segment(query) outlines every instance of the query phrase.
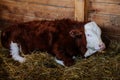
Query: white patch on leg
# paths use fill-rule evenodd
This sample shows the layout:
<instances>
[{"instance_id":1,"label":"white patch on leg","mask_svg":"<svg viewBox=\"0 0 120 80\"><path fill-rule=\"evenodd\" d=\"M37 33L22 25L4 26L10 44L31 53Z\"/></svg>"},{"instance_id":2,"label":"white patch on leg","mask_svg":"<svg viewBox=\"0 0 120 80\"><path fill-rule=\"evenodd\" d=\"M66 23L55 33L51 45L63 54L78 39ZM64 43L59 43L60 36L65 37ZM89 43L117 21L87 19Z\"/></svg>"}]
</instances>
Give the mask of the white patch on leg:
<instances>
[{"instance_id":1,"label":"white patch on leg","mask_svg":"<svg viewBox=\"0 0 120 80\"><path fill-rule=\"evenodd\" d=\"M55 58L55 61L59 64L63 66L65 66L62 60L59 60Z\"/></svg>"},{"instance_id":2,"label":"white patch on leg","mask_svg":"<svg viewBox=\"0 0 120 80\"><path fill-rule=\"evenodd\" d=\"M74 57L73 55L72 59L76 59L75 55Z\"/></svg>"},{"instance_id":3,"label":"white patch on leg","mask_svg":"<svg viewBox=\"0 0 120 80\"><path fill-rule=\"evenodd\" d=\"M12 56L13 59L22 63L23 62L25 61L25 58L21 57L19 54L19 48L17 43L13 43L11 40L10 48L10 52Z\"/></svg>"}]
</instances>

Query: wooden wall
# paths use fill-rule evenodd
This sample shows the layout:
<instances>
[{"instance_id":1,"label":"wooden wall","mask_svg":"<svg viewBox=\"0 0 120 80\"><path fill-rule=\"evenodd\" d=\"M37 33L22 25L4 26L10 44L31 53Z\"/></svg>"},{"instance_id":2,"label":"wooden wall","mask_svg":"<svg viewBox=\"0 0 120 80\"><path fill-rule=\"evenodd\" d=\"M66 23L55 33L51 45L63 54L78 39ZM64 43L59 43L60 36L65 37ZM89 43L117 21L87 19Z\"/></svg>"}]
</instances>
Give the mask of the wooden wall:
<instances>
[{"instance_id":1,"label":"wooden wall","mask_svg":"<svg viewBox=\"0 0 120 80\"><path fill-rule=\"evenodd\" d=\"M98 22L96 23L98 24L102 27L104 34L108 34L110 36L114 37L119 38L120 41L120 0L89 0L89 8L88 19L91 20Z\"/></svg>"},{"instance_id":2,"label":"wooden wall","mask_svg":"<svg viewBox=\"0 0 120 80\"><path fill-rule=\"evenodd\" d=\"M57 0L0 0L0 18L7 19L7 20L20 21L28 21L36 19L56 19L67 18L74 19L74 0L59 0L61 1Z\"/></svg>"}]
</instances>

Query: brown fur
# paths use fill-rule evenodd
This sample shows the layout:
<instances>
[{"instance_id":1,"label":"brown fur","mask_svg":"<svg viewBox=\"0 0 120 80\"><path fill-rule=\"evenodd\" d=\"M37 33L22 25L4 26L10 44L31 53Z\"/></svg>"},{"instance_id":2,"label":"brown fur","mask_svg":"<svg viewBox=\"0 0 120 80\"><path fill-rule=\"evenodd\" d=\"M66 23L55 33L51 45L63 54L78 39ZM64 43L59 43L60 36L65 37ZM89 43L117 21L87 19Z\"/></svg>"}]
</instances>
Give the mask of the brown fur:
<instances>
[{"instance_id":1,"label":"brown fur","mask_svg":"<svg viewBox=\"0 0 120 80\"><path fill-rule=\"evenodd\" d=\"M1 42L4 47L9 49L10 43L12 41L19 44L21 46L22 50L25 54L29 53L34 50L46 51L51 54L55 56L57 59L62 60L63 60L65 65L68 66L70 66L74 64L73 56L75 56L79 55L84 56L84 55L86 51L86 39L84 31L84 25L85 23L78 22L76 21L72 21L68 19L63 19L61 20L49 21L43 20L45 21L34 21L17 24L7 28L6 29L2 31L1 38Z\"/></svg>"}]
</instances>

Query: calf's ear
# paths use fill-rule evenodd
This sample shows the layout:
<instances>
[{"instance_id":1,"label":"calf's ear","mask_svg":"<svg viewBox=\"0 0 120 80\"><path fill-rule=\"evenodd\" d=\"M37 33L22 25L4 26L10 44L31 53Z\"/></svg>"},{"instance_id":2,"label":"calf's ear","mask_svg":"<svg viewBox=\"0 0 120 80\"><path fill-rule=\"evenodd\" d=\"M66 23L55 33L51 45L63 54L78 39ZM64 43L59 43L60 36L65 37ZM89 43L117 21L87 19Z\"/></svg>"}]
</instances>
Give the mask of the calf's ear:
<instances>
[{"instance_id":1,"label":"calf's ear","mask_svg":"<svg viewBox=\"0 0 120 80\"><path fill-rule=\"evenodd\" d=\"M82 32L78 30L71 30L69 33L71 37L76 38L80 38L82 36Z\"/></svg>"}]
</instances>

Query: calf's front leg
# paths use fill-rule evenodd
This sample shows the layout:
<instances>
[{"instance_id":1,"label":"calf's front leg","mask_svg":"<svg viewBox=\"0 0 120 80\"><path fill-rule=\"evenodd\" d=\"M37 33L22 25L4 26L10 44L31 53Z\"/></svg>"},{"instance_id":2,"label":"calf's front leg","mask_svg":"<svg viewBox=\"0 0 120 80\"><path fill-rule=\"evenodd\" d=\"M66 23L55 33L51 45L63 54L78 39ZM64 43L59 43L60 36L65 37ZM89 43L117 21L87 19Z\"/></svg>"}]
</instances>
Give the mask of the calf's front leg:
<instances>
[{"instance_id":1,"label":"calf's front leg","mask_svg":"<svg viewBox=\"0 0 120 80\"><path fill-rule=\"evenodd\" d=\"M54 53L56 57L55 60L58 64L65 66L73 66L71 65L75 64L73 57L72 57L65 55L65 53L63 51L59 50L59 46L57 45L55 45L53 49L53 53Z\"/></svg>"}]
</instances>

